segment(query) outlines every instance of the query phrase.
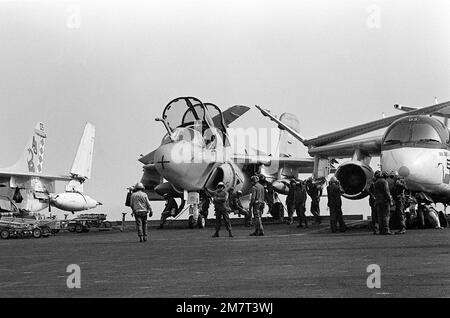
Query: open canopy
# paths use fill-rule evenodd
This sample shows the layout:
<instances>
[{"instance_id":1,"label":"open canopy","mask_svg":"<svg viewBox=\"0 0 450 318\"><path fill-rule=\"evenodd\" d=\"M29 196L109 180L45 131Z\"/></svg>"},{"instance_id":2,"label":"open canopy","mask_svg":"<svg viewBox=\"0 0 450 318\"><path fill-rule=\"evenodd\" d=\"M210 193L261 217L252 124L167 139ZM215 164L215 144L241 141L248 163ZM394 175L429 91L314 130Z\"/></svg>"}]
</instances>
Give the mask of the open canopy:
<instances>
[{"instance_id":1,"label":"open canopy","mask_svg":"<svg viewBox=\"0 0 450 318\"><path fill-rule=\"evenodd\" d=\"M209 138L209 135L219 133L222 140L226 143L228 143L226 135L226 126L225 126L221 110L215 105L211 103L203 103L198 99L194 97L180 97L171 101L164 109L162 117L164 119L171 130L175 130L178 128L200 128L204 137Z\"/></svg>"}]
</instances>

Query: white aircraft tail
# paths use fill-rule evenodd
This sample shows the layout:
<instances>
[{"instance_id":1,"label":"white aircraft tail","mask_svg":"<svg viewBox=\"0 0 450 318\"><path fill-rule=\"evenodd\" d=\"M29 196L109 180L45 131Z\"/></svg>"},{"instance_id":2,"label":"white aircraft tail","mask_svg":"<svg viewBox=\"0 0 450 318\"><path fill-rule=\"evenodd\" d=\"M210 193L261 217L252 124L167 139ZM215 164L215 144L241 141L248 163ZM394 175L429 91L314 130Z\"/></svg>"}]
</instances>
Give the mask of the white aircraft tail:
<instances>
[{"instance_id":1,"label":"white aircraft tail","mask_svg":"<svg viewBox=\"0 0 450 318\"><path fill-rule=\"evenodd\" d=\"M93 153L95 134L95 126L88 122L85 126L84 132L79 145L70 173L75 179L79 179L83 180L91 178L91 171L92 165Z\"/></svg>"},{"instance_id":2,"label":"white aircraft tail","mask_svg":"<svg viewBox=\"0 0 450 318\"><path fill-rule=\"evenodd\" d=\"M285 130L280 130L279 147L279 157L288 157L299 158L301 155L300 150L302 145L300 141L295 138L289 133ZM299 128L300 126L299 121L296 115L288 113L283 113L280 117L280 121L282 122L297 132L299 132Z\"/></svg>"},{"instance_id":3,"label":"white aircraft tail","mask_svg":"<svg viewBox=\"0 0 450 318\"><path fill-rule=\"evenodd\" d=\"M44 153L46 134L44 128L44 124L40 122L36 124L34 131L23 152L22 155L16 163L12 166L5 170L18 173L42 173Z\"/></svg>"}]
</instances>

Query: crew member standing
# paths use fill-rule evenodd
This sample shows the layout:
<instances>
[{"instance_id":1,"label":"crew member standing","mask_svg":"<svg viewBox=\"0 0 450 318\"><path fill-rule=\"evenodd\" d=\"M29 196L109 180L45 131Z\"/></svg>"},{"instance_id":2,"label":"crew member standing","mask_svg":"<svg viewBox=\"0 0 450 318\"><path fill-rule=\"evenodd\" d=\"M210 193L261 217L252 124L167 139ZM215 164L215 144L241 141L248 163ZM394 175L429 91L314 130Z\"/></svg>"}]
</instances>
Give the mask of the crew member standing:
<instances>
[{"instance_id":1,"label":"crew member standing","mask_svg":"<svg viewBox=\"0 0 450 318\"><path fill-rule=\"evenodd\" d=\"M378 178L374 184L375 199L375 203L377 211L379 230L380 235L393 235L389 228L389 220L390 206L392 202L392 198L389 190L389 186L387 180L386 181L387 176L387 172L382 172L380 178Z\"/></svg>"},{"instance_id":2,"label":"crew member standing","mask_svg":"<svg viewBox=\"0 0 450 318\"><path fill-rule=\"evenodd\" d=\"M394 234L405 234L406 232L405 210L406 198L406 192L407 188L405 180L400 176L396 172L394 180L395 180L393 191L393 196L395 204L395 215L399 221L400 229Z\"/></svg>"},{"instance_id":3,"label":"crew member standing","mask_svg":"<svg viewBox=\"0 0 450 318\"><path fill-rule=\"evenodd\" d=\"M243 192L239 190L235 193L231 193L230 195L229 204L230 209L236 214L241 215L243 215L245 219L245 226L250 228L251 224L251 219L249 211L245 209L244 208L241 201L242 193Z\"/></svg>"},{"instance_id":4,"label":"crew member standing","mask_svg":"<svg viewBox=\"0 0 450 318\"><path fill-rule=\"evenodd\" d=\"M214 193L213 197L215 210L216 220L216 231L212 237L219 237L219 230L220 232L222 217L226 228L229 233L229 237L233 237L231 230L231 225L229 217L229 212L227 204L228 198L228 194L225 190L225 186L223 182L219 182L217 188L217 189Z\"/></svg>"},{"instance_id":5,"label":"crew member standing","mask_svg":"<svg viewBox=\"0 0 450 318\"><path fill-rule=\"evenodd\" d=\"M328 201L328 205L330 212L330 221L331 229L332 233L336 233L337 229L337 224L339 224L339 232L346 232L346 227L345 223L343 219L342 205L342 201L341 196L344 191L341 186L338 180L333 176L330 180L329 184L327 188Z\"/></svg>"},{"instance_id":6,"label":"crew member standing","mask_svg":"<svg viewBox=\"0 0 450 318\"><path fill-rule=\"evenodd\" d=\"M286 206L288 214L288 219L287 223L290 224L294 223L293 222L293 215L295 207L295 194L296 180L292 179L290 182L289 189L289 191L286 197Z\"/></svg>"},{"instance_id":7,"label":"crew member standing","mask_svg":"<svg viewBox=\"0 0 450 318\"><path fill-rule=\"evenodd\" d=\"M320 198L322 194L322 185L319 183L315 183L312 178L313 177L310 177L307 182L307 192L311 198L311 204L310 211L311 213L314 217L316 223L321 224L320 209Z\"/></svg>"},{"instance_id":8,"label":"crew member standing","mask_svg":"<svg viewBox=\"0 0 450 318\"><path fill-rule=\"evenodd\" d=\"M251 181L252 181L252 185L250 206L253 212L254 219L255 231L249 235L252 236L264 236L263 227L261 218L264 208L265 203L264 202L264 187L258 182L259 178L256 176L252 176Z\"/></svg>"},{"instance_id":9,"label":"crew member standing","mask_svg":"<svg viewBox=\"0 0 450 318\"><path fill-rule=\"evenodd\" d=\"M174 217L177 215L178 209L178 205L175 199L167 194L167 192L164 196L166 203L165 207L162 213L161 212L160 226L156 229L163 229L163 227L168 217Z\"/></svg>"},{"instance_id":10,"label":"crew member standing","mask_svg":"<svg viewBox=\"0 0 450 318\"><path fill-rule=\"evenodd\" d=\"M369 205L371 209L371 223L374 235L379 233L378 219L376 210L374 185L375 181L380 177L380 172L379 170L375 172L374 177L370 186L368 190L369 194Z\"/></svg>"},{"instance_id":11,"label":"crew member standing","mask_svg":"<svg viewBox=\"0 0 450 318\"><path fill-rule=\"evenodd\" d=\"M131 196L130 201L130 205L132 209L132 215L134 215L136 222L137 230L140 242L144 242L147 241L147 213L149 213L150 217L153 215L151 207L150 202L147 195L143 190L145 189L142 183L137 183L134 188L135 192Z\"/></svg>"},{"instance_id":12,"label":"crew member standing","mask_svg":"<svg viewBox=\"0 0 450 318\"><path fill-rule=\"evenodd\" d=\"M297 228L299 228L303 227L302 223L304 222L305 228L308 228L307 219L305 215L306 209L306 204L307 196L306 187L303 181L299 180L298 182L297 180L295 187L294 200L295 208L297 215L299 224L298 224Z\"/></svg>"}]
</instances>

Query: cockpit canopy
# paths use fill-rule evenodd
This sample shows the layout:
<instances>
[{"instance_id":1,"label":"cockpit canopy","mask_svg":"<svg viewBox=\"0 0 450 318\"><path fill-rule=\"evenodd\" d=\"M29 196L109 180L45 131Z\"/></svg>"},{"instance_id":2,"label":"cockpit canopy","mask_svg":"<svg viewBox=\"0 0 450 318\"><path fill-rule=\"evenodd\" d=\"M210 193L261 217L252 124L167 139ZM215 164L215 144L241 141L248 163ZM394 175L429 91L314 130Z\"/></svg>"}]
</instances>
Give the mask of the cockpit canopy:
<instances>
[{"instance_id":1,"label":"cockpit canopy","mask_svg":"<svg viewBox=\"0 0 450 318\"><path fill-rule=\"evenodd\" d=\"M162 117L172 131L178 131L183 128L189 130L193 129L201 133L204 139L214 139L214 135L219 134L225 146L228 145L227 133L221 110L215 105L211 103L203 103L198 99L194 97L180 97L171 101L164 109Z\"/></svg>"},{"instance_id":2,"label":"cockpit canopy","mask_svg":"<svg viewBox=\"0 0 450 318\"><path fill-rule=\"evenodd\" d=\"M449 131L441 121L427 116L408 116L395 121L387 130L383 138L383 146L386 146L398 144L417 143L433 145L437 145L441 144L445 145L449 145Z\"/></svg>"}]
</instances>

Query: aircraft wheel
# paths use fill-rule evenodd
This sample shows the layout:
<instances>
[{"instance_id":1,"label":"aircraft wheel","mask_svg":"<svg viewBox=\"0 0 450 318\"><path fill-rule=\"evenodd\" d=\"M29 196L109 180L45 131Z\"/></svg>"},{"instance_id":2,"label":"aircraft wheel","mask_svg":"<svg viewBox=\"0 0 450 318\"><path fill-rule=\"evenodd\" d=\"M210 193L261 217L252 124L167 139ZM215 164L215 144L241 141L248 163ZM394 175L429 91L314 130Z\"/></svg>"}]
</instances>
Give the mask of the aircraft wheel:
<instances>
[{"instance_id":1,"label":"aircraft wheel","mask_svg":"<svg viewBox=\"0 0 450 318\"><path fill-rule=\"evenodd\" d=\"M5 229L1 231L0 234L1 238L4 239L8 239L10 235L9 231Z\"/></svg>"},{"instance_id":2,"label":"aircraft wheel","mask_svg":"<svg viewBox=\"0 0 450 318\"><path fill-rule=\"evenodd\" d=\"M83 231L83 225L81 224L76 224L75 227L75 232L78 233L82 233Z\"/></svg>"},{"instance_id":3,"label":"aircraft wheel","mask_svg":"<svg viewBox=\"0 0 450 318\"><path fill-rule=\"evenodd\" d=\"M193 216L190 216L188 222L189 228L192 229L194 228L194 221Z\"/></svg>"},{"instance_id":4,"label":"aircraft wheel","mask_svg":"<svg viewBox=\"0 0 450 318\"><path fill-rule=\"evenodd\" d=\"M42 234L42 233L41 229L37 228L35 228L34 230L33 228L32 234L34 238L40 238Z\"/></svg>"}]
</instances>

